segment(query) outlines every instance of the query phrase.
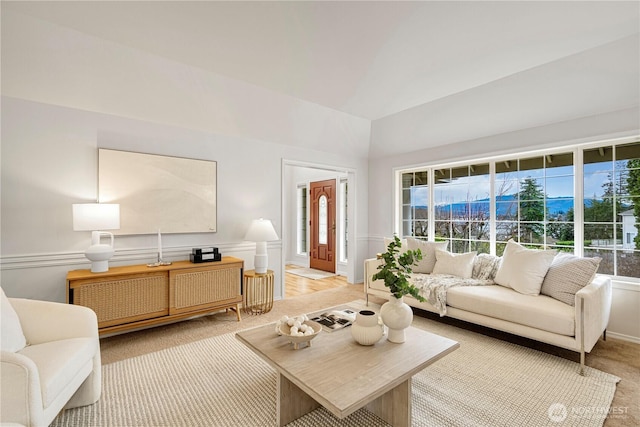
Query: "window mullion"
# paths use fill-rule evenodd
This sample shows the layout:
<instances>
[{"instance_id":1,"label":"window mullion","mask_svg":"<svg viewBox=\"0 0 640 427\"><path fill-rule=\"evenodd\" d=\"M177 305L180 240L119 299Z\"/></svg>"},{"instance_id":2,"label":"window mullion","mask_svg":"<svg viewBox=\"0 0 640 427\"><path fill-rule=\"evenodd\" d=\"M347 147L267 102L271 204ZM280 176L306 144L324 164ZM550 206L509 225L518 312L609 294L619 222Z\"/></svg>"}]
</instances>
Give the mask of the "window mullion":
<instances>
[{"instance_id":1,"label":"window mullion","mask_svg":"<svg viewBox=\"0 0 640 427\"><path fill-rule=\"evenodd\" d=\"M618 269L618 247L617 243L618 217L617 207L618 203L618 192L619 190L617 180L617 169L618 163L617 146L613 144L612 148L613 152L612 175L612 187L613 195L612 193L613 225L613 233L612 237L613 251L613 267L614 275L617 275Z\"/></svg>"},{"instance_id":2,"label":"window mullion","mask_svg":"<svg viewBox=\"0 0 640 427\"><path fill-rule=\"evenodd\" d=\"M490 254L496 255L497 251L497 247L496 243L497 237L497 214L495 192L495 173L496 169L495 165L495 161L489 162L490 172Z\"/></svg>"},{"instance_id":3,"label":"window mullion","mask_svg":"<svg viewBox=\"0 0 640 427\"><path fill-rule=\"evenodd\" d=\"M584 179L583 150L578 148L574 149L574 253L579 256L584 256Z\"/></svg>"},{"instance_id":4,"label":"window mullion","mask_svg":"<svg viewBox=\"0 0 640 427\"><path fill-rule=\"evenodd\" d=\"M435 201L434 197L435 193L434 189L435 185L435 181L434 168L428 168L428 189L429 193L428 197L429 202L428 213L428 240L435 241Z\"/></svg>"}]
</instances>

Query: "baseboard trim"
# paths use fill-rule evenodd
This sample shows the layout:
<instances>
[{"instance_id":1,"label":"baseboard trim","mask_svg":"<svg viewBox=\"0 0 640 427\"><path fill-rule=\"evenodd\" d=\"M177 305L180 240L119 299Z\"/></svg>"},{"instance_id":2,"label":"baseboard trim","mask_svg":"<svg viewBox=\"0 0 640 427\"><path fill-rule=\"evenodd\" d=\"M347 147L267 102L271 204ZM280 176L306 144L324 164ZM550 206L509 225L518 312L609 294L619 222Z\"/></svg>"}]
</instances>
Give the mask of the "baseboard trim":
<instances>
[{"instance_id":1,"label":"baseboard trim","mask_svg":"<svg viewBox=\"0 0 640 427\"><path fill-rule=\"evenodd\" d=\"M636 337L618 333L607 330L607 338L610 338L609 337L621 340L638 344L640 344L640 337Z\"/></svg>"}]
</instances>

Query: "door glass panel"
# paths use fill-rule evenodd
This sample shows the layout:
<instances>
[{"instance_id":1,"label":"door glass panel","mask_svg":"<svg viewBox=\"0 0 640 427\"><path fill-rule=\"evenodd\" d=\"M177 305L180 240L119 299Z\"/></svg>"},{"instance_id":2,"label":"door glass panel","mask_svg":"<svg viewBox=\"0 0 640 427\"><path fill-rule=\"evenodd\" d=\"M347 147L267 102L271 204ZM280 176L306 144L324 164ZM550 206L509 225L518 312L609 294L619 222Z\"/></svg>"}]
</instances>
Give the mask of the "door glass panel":
<instances>
[{"instance_id":1,"label":"door glass panel","mask_svg":"<svg viewBox=\"0 0 640 427\"><path fill-rule=\"evenodd\" d=\"M318 243L326 245L327 244L328 228L327 202L327 197L323 194L319 199L319 206L318 219L319 232Z\"/></svg>"}]
</instances>

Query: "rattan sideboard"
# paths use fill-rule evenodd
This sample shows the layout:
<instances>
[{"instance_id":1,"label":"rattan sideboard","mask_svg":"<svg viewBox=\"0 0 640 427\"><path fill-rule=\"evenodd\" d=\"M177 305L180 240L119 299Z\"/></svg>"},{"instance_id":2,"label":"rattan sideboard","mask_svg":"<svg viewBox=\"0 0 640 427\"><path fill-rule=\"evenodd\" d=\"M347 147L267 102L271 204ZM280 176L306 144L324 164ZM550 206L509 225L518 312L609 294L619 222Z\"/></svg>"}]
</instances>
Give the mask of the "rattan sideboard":
<instances>
[{"instance_id":1,"label":"rattan sideboard","mask_svg":"<svg viewBox=\"0 0 640 427\"><path fill-rule=\"evenodd\" d=\"M100 335L128 331L139 328L171 322L224 309L231 309L236 312L237 320L241 320L239 306L242 302L244 260L232 257L223 257L222 261L202 263L192 263L188 261L179 261L167 266L149 267L145 265L137 265L114 267L103 273L91 273L89 269L69 271L67 275L67 303L91 307L97 314Z\"/></svg>"}]
</instances>

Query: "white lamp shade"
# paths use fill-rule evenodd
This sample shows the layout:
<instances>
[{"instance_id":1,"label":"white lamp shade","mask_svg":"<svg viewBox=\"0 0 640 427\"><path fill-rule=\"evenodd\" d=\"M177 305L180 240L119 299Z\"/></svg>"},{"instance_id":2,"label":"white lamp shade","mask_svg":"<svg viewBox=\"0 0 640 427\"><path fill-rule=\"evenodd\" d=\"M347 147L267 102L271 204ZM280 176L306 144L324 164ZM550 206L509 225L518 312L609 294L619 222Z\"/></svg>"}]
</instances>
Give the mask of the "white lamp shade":
<instances>
[{"instance_id":1,"label":"white lamp shade","mask_svg":"<svg viewBox=\"0 0 640 427\"><path fill-rule=\"evenodd\" d=\"M274 241L279 239L271 221L267 219L261 219L253 220L245 236L245 240L250 241L259 242Z\"/></svg>"},{"instance_id":2,"label":"white lamp shade","mask_svg":"<svg viewBox=\"0 0 640 427\"><path fill-rule=\"evenodd\" d=\"M84 231L111 230L120 228L120 208L119 204L112 204L93 203L89 204L73 204L73 227L74 231Z\"/></svg>"}]
</instances>

